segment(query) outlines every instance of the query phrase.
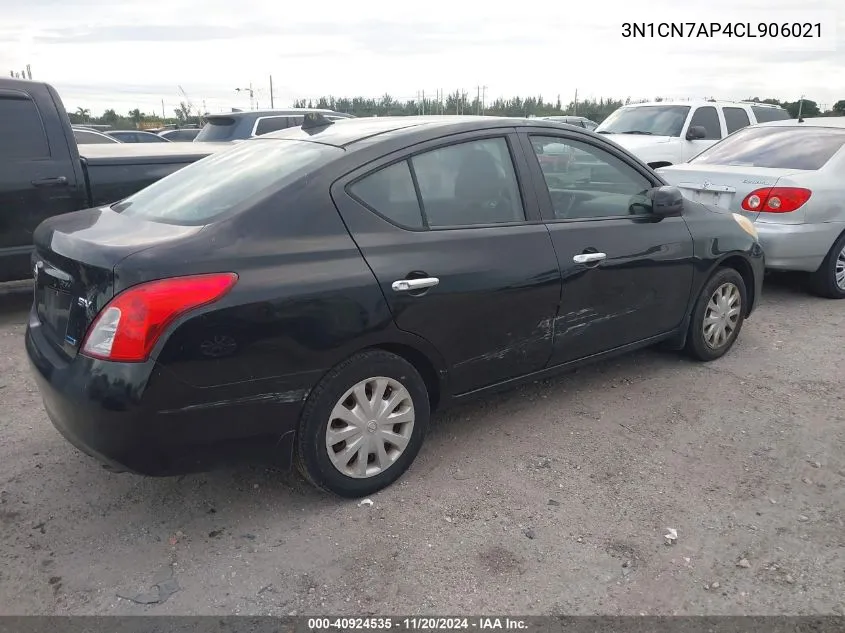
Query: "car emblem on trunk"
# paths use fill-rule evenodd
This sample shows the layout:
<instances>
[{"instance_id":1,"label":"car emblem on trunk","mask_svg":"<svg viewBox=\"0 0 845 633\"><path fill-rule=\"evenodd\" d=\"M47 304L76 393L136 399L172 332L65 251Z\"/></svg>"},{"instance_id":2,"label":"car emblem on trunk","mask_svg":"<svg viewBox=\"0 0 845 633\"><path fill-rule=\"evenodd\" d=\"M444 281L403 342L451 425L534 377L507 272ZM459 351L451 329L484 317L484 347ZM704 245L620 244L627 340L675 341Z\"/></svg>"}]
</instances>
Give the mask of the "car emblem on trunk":
<instances>
[{"instance_id":1,"label":"car emblem on trunk","mask_svg":"<svg viewBox=\"0 0 845 633\"><path fill-rule=\"evenodd\" d=\"M705 189L705 190L709 189L712 183L708 182L710 181L705 181L703 184L703 189Z\"/></svg>"}]
</instances>

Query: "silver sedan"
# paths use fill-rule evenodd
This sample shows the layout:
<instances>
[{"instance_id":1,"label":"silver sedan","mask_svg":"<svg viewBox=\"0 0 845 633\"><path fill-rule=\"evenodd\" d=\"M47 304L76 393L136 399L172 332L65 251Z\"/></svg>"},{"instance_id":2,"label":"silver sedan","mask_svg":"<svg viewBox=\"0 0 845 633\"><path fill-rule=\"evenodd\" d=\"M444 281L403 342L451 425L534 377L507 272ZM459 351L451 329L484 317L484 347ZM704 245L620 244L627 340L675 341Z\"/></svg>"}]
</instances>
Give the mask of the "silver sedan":
<instances>
[{"instance_id":1,"label":"silver sedan","mask_svg":"<svg viewBox=\"0 0 845 633\"><path fill-rule=\"evenodd\" d=\"M737 131L685 163L657 169L658 173L690 199L744 215L754 222L765 252L767 268L809 272L813 289L820 295L837 299L845 299L845 117L822 117L813 119L780 121L750 126Z\"/></svg>"}]
</instances>

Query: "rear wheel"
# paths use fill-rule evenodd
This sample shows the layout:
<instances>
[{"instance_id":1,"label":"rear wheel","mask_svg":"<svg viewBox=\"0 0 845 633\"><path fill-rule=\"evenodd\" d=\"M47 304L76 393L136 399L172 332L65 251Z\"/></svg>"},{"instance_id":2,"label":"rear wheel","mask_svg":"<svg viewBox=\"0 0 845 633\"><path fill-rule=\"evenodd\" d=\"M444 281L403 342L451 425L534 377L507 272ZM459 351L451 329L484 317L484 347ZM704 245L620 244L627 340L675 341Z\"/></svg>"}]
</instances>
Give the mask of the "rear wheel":
<instances>
[{"instance_id":1,"label":"rear wheel","mask_svg":"<svg viewBox=\"0 0 845 633\"><path fill-rule=\"evenodd\" d=\"M371 494L391 484L403 474L414 460L422 444L430 416L428 393L423 379L412 365L400 357L383 351L375 350L359 354L343 362L326 375L312 392L303 410L297 441L297 465L304 477L318 487L344 497L359 497Z\"/></svg>"},{"instance_id":2,"label":"rear wheel","mask_svg":"<svg viewBox=\"0 0 845 633\"><path fill-rule=\"evenodd\" d=\"M744 321L747 293L743 277L733 268L719 268L704 286L695 305L690 323L686 347L688 354L701 361L711 361L721 357L732 347L738 336Z\"/></svg>"},{"instance_id":3,"label":"rear wheel","mask_svg":"<svg viewBox=\"0 0 845 633\"><path fill-rule=\"evenodd\" d=\"M811 286L814 293L827 298L836 299L845 299L845 233L842 234L832 247L819 269L810 276Z\"/></svg>"}]
</instances>

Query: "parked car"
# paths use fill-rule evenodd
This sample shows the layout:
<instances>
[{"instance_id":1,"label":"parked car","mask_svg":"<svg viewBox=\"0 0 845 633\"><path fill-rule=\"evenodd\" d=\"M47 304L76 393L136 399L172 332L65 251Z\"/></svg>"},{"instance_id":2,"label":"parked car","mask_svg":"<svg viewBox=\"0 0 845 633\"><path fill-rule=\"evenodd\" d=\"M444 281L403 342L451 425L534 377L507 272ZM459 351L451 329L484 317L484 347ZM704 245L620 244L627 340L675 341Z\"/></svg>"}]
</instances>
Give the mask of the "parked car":
<instances>
[{"instance_id":1,"label":"parked car","mask_svg":"<svg viewBox=\"0 0 845 633\"><path fill-rule=\"evenodd\" d=\"M0 82L0 282L21 280L32 277L31 259L33 231L40 222L48 217L118 200L178 169L221 148L217 145L191 146L125 144L105 135L100 145L88 142L100 132L72 127L59 96L51 86L40 82L2 78Z\"/></svg>"},{"instance_id":2,"label":"parked car","mask_svg":"<svg viewBox=\"0 0 845 633\"><path fill-rule=\"evenodd\" d=\"M81 127L72 127L74 139L77 145L90 144L107 144L120 143L121 141L109 135L92 129L88 129Z\"/></svg>"},{"instance_id":3,"label":"parked car","mask_svg":"<svg viewBox=\"0 0 845 633\"><path fill-rule=\"evenodd\" d=\"M790 119L789 113L782 107L755 102L699 101L666 101L626 105L616 110L595 129L597 133L608 135L612 140L630 151L653 168L685 162L728 135L744 127L761 122Z\"/></svg>"},{"instance_id":4,"label":"parked car","mask_svg":"<svg viewBox=\"0 0 845 633\"><path fill-rule=\"evenodd\" d=\"M110 136L124 143L157 143L168 142L168 140L159 135L147 131L137 130L116 130L106 133Z\"/></svg>"},{"instance_id":5,"label":"parked car","mask_svg":"<svg viewBox=\"0 0 845 633\"><path fill-rule=\"evenodd\" d=\"M173 142L192 142L200 132L200 128L179 128L175 129L165 130L158 132L158 135L167 140Z\"/></svg>"},{"instance_id":6,"label":"parked car","mask_svg":"<svg viewBox=\"0 0 845 633\"><path fill-rule=\"evenodd\" d=\"M488 117L387 117L336 122L311 114L303 127L243 141L183 169L120 202L45 220L36 230L35 299L26 334L26 348L49 417L70 442L112 468L152 475L207 468L222 456L261 456L280 466L295 462L308 481L342 496L363 496L391 484L407 469L420 449L432 410L585 363L660 342L707 362L728 352L760 297L764 256L748 219L690 201L634 157L597 135L550 122ZM534 150L535 144L571 144L601 160L607 169L565 188L548 187Z\"/></svg>"},{"instance_id":7,"label":"parked car","mask_svg":"<svg viewBox=\"0 0 845 633\"><path fill-rule=\"evenodd\" d=\"M754 222L766 254L766 264L769 269L809 272L812 289L821 296L837 299L845 299L845 117L820 117L799 122L795 120L774 122L744 128L708 149L687 163L660 169L661 176L678 187L686 197L742 214Z\"/></svg>"},{"instance_id":8,"label":"parked car","mask_svg":"<svg viewBox=\"0 0 845 633\"><path fill-rule=\"evenodd\" d=\"M253 137L288 128L302 125L306 114L314 112L319 113L330 120L335 120L355 117L350 115L329 110L293 108L280 110L243 111L209 115L205 117L206 122L193 142L228 142L247 139Z\"/></svg>"},{"instance_id":9,"label":"parked car","mask_svg":"<svg viewBox=\"0 0 845 633\"><path fill-rule=\"evenodd\" d=\"M576 126L592 131L596 129L599 124L587 118L578 116L548 116L546 117L539 117L543 120L549 120Z\"/></svg>"}]
</instances>

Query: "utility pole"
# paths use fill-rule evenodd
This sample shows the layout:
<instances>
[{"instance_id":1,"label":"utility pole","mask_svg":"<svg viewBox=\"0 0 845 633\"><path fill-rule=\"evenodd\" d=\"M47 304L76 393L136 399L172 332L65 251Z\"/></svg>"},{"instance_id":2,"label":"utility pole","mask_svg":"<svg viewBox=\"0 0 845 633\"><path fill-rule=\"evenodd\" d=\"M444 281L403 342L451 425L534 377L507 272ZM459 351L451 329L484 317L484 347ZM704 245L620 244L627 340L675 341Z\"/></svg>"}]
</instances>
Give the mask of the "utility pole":
<instances>
[{"instance_id":1,"label":"utility pole","mask_svg":"<svg viewBox=\"0 0 845 633\"><path fill-rule=\"evenodd\" d=\"M798 120L799 122L803 122L802 115L803 105L803 101L805 97L806 96L802 94L799 101Z\"/></svg>"},{"instance_id":2,"label":"utility pole","mask_svg":"<svg viewBox=\"0 0 845 633\"><path fill-rule=\"evenodd\" d=\"M162 115L163 123L164 121L165 118L166 120L166 115L165 108L164 99L161 99Z\"/></svg>"},{"instance_id":3,"label":"utility pole","mask_svg":"<svg viewBox=\"0 0 845 633\"><path fill-rule=\"evenodd\" d=\"M577 115L578 99L578 90L576 87L575 93L574 106L575 110L574 115L578 116Z\"/></svg>"},{"instance_id":4,"label":"utility pole","mask_svg":"<svg viewBox=\"0 0 845 633\"><path fill-rule=\"evenodd\" d=\"M485 110L486 104L486 94L487 86L485 85L486 86L482 86L482 92L481 109L481 113L483 116Z\"/></svg>"},{"instance_id":5,"label":"utility pole","mask_svg":"<svg viewBox=\"0 0 845 633\"><path fill-rule=\"evenodd\" d=\"M422 90L422 115L425 115L425 103L426 105L425 98L425 92L426 91Z\"/></svg>"},{"instance_id":6,"label":"utility pole","mask_svg":"<svg viewBox=\"0 0 845 633\"><path fill-rule=\"evenodd\" d=\"M481 92L481 87L477 85L476 111L476 115L480 115Z\"/></svg>"},{"instance_id":7,"label":"utility pole","mask_svg":"<svg viewBox=\"0 0 845 633\"><path fill-rule=\"evenodd\" d=\"M273 80L272 75L269 76L270 90L270 108L273 109L274 107L274 97L273 84Z\"/></svg>"}]
</instances>

